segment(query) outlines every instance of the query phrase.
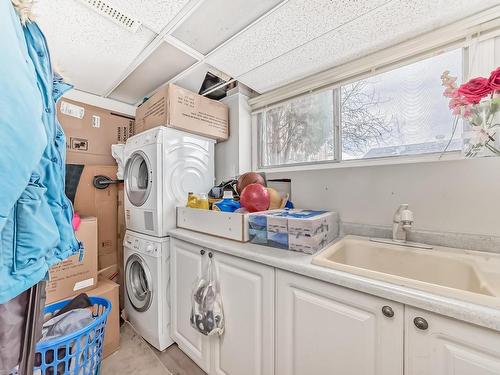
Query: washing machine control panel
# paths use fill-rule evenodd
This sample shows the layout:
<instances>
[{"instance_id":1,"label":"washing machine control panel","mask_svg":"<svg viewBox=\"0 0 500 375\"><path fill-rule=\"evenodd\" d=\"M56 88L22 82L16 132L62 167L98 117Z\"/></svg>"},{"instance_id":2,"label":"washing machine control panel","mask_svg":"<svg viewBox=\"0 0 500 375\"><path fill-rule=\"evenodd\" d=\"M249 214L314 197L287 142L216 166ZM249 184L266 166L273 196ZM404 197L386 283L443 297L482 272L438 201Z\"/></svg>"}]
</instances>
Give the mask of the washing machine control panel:
<instances>
[{"instance_id":1,"label":"washing machine control panel","mask_svg":"<svg viewBox=\"0 0 500 375\"><path fill-rule=\"evenodd\" d=\"M160 254L161 246L157 243L137 238L133 238L128 235L125 239L125 246L126 246L133 250L146 254L153 256L159 256Z\"/></svg>"}]
</instances>

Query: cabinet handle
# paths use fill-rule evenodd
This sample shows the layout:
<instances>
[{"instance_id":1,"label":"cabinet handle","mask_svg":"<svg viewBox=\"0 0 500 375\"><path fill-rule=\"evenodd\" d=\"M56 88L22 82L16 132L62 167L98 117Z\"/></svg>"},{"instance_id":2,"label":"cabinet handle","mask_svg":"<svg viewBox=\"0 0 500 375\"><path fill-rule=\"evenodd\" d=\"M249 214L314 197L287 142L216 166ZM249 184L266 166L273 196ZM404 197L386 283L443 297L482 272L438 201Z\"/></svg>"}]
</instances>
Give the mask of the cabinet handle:
<instances>
[{"instance_id":1,"label":"cabinet handle","mask_svg":"<svg viewBox=\"0 0 500 375\"><path fill-rule=\"evenodd\" d=\"M382 310L383 315L389 318L395 317L394 316L394 310L389 306L384 306L383 305Z\"/></svg>"},{"instance_id":2,"label":"cabinet handle","mask_svg":"<svg viewBox=\"0 0 500 375\"><path fill-rule=\"evenodd\" d=\"M200 251L200 255L202 255L202 257L205 253L205 250L203 249L201 250Z\"/></svg>"},{"instance_id":3,"label":"cabinet handle","mask_svg":"<svg viewBox=\"0 0 500 375\"><path fill-rule=\"evenodd\" d=\"M419 317L415 317L413 321L415 326L419 329L422 330L427 330L428 328L428 323L425 318Z\"/></svg>"}]
</instances>

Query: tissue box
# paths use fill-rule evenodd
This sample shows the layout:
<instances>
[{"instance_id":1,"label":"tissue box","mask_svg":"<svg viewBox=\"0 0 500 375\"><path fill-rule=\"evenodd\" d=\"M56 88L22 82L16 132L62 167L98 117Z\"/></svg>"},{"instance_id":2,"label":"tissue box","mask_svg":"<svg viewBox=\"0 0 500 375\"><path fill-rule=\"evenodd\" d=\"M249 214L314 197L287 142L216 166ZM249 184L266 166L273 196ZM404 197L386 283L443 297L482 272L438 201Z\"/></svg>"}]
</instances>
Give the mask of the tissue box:
<instances>
[{"instance_id":1,"label":"tissue box","mask_svg":"<svg viewBox=\"0 0 500 375\"><path fill-rule=\"evenodd\" d=\"M250 242L263 245L303 252L311 254L319 250L338 236L339 226L339 221L338 214L334 212L310 210L288 209L283 210L273 210L254 213L248 215L249 233Z\"/></svg>"}]
</instances>

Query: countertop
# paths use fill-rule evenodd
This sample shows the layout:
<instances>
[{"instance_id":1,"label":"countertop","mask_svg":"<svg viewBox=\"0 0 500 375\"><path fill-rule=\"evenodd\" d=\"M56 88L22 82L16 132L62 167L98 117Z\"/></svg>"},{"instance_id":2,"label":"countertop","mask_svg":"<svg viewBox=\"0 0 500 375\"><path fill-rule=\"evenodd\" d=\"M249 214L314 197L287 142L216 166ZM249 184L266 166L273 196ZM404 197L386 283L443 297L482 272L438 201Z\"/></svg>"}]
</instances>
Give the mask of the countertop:
<instances>
[{"instance_id":1,"label":"countertop","mask_svg":"<svg viewBox=\"0 0 500 375\"><path fill-rule=\"evenodd\" d=\"M182 240L223 253L239 257L288 271L377 296L390 300L398 302L488 328L500 331L500 309L490 307L450 298L391 283L376 280L311 264L312 255L248 243L244 243L179 228L169 232L171 237Z\"/></svg>"}]
</instances>

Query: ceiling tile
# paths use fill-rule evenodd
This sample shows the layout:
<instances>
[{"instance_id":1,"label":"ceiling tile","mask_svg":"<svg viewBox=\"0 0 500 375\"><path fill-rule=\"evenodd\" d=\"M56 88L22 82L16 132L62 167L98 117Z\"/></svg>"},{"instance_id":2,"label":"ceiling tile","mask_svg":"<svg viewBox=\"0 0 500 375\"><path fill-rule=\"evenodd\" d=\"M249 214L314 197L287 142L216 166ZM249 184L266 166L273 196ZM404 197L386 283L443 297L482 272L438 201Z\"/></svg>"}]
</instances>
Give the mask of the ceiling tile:
<instances>
[{"instance_id":1,"label":"ceiling tile","mask_svg":"<svg viewBox=\"0 0 500 375\"><path fill-rule=\"evenodd\" d=\"M35 11L39 23L47 38L53 63L63 76L80 90L103 96L119 78L140 52L151 42L155 34L143 28L136 33L131 33L89 9L89 8L74 0L46 0L37 2Z\"/></svg>"},{"instance_id":2,"label":"ceiling tile","mask_svg":"<svg viewBox=\"0 0 500 375\"><path fill-rule=\"evenodd\" d=\"M110 97L130 104L134 104L140 101L145 96L195 63L197 60L171 45L164 42L129 75L112 93Z\"/></svg>"},{"instance_id":3,"label":"ceiling tile","mask_svg":"<svg viewBox=\"0 0 500 375\"><path fill-rule=\"evenodd\" d=\"M242 82L258 92L262 93L310 75L347 62L414 37L419 34L435 29L497 4L498 0L444 0L438 1L428 0L416 2L412 0L396 0L325 35L305 45L275 59L237 78Z\"/></svg>"},{"instance_id":4,"label":"ceiling tile","mask_svg":"<svg viewBox=\"0 0 500 375\"><path fill-rule=\"evenodd\" d=\"M131 16L136 18L153 31L159 33L182 9L186 5L191 1L189 0L105 0L112 5Z\"/></svg>"},{"instance_id":5,"label":"ceiling tile","mask_svg":"<svg viewBox=\"0 0 500 375\"><path fill-rule=\"evenodd\" d=\"M258 1L238 0L211 0L204 2L174 31L172 35L202 54L206 54L243 29L278 4L284 0L262 0Z\"/></svg>"},{"instance_id":6,"label":"ceiling tile","mask_svg":"<svg viewBox=\"0 0 500 375\"><path fill-rule=\"evenodd\" d=\"M344 0L289 0L289 1L236 37L207 58L207 62L225 72L234 76L239 76L308 42L388 2L390 0L366 0L362 1Z\"/></svg>"},{"instance_id":7,"label":"ceiling tile","mask_svg":"<svg viewBox=\"0 0 500 375\"><path fill-rule=\"evenodd\" d=\"M182 77L179 77L174 83L184 88L197 93L199 92L207 73L209 72L217 76L222 78L226 78L223 74L216 69L205 63L201 63L189 71L185 73Z\"/></svg>"}]
</instances>

